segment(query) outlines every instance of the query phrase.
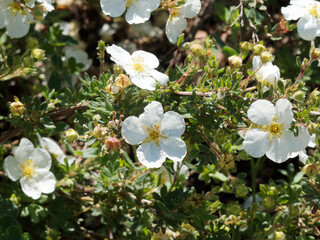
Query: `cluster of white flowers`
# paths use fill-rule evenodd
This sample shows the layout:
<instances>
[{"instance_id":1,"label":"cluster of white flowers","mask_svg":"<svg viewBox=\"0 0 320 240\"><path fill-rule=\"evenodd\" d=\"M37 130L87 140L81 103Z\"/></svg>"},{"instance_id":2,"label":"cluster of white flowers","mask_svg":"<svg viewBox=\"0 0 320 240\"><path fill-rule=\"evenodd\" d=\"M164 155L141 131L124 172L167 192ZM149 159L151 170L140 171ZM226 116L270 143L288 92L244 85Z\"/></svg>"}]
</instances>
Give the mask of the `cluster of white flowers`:
<instances>
[{"instance_id":1,"label":"cluster of white flowers","mask_svg":"<svg viewBox=\"0 0 320 240\"><path fill-rule=\"evenodd\" d=\"M149 20L151 12L155 10L159 7L161 0L100 0L101 8L104 14L113 17L120 17L126 10L125 20L130 24L139 24ZM171 43L175 43L183 30L187 28L187 22L186 18L193 18L200 12L201 8L201 0L187 0L181 5L175 5L173 1L170 5L174 5L168 8L170 15L167 21L166 26L166 34L168 38Z\"/></svg>"},{"instance_id":2,"label":"cluster of white flowers","mask_svg":"<svg viewBox=\"0 0 320 240\"><path fill-rule=\"evenodd\" d=\"M131 55L125 50L113 44L112 46L107 47L106 51L111 55L111 59L117 64L121 66L128 73L133 84L143 89L151 90L155 90L156 86L156 80L163 86L168 80L168 76L154 69L159 66L159 61L156 56L148 52L144 51L136 51Z\"/></svg>"},{"instance_id":3,"label":"cluster of white flowers","mask_svg":"<svg viewBox=\"0 0 320 240\"><path fill-rule=\"evenodd\" d=\"M259 158L266 154L268 158L277 163L282 163L292 156L297 155L292 153L298 153L305 150L310 140L310 135L308 131L305 127L299 127L298 136L295 136L293 132L289 130L293 119L292 104L286 99L279 99L275 106L270 102L266 100L258 100L252 103L248 111L248 118L255 124L245 135L243 145L246 152L250 155L256 158Z\"/></svg>"},{"instance_id":4,"label":"cluster of white flowers","mask_svg":"<svg viewBox=\"0 0 320 240\"><path fill-rule=\"evenodd\" d=\"M9 0L0 0L0 28L6 27L6 34L13 38L20 38L24 36L28 33L30 27L30 23L34 21L34 16L29 12L31 12L30 8L34 7L35 3L35 0L26 0L24 1L26 5L24 5L19 1ZM43 7L44 13L48 12L53 10L54 8L50 0L37 0ZM29 7L27 10L26 4Z\"/></svg>"},{"instance_id":5,"label":"cluster of white flowers","mask_svg":"<svg viewBox=\"0 0 320 240\"><path fill-rule=\"evenodd\" d=\"M255 76L259 82L261 82L264 86L275 85L279 79L280 77L280 70L277 66L272 64L272 62L268 62L264 64L262 64L262 61L260 56L254 56L253 59L253 70L256 71L257 71L255 75Z\"/></svg>"},{"instance_id":6,"label":"cluster of white flowers","mask_svg":"<svg viewBox=\"0 0 320 240\"><path fill-rule=\"evenodd\" d=\"M6 173L11 180L16 181L20 179L20 183L23 191L26 195L34 199L39 199L42 193L48 194L54 192L56 184L56 180L53 174L50 170L52 162L50 155L46 150L39 148L34 148L34 146L27 138L22 138L20 143L18 147L13 151L13 156L9 156L5 158L4 163L4 169Z\"/></svg>"},{"instance_id":7,"label":"cluster of white flowers","mask_svg":"<svg viewBox=\"0 0 320 240\"><path fill-rule=\"evenodd\" d=\"M161 103L154 101L144 108L144 112L139 117L131 116L125 119L122 124L121 133L126 142L132 145L142 144L137 149L137 157L141 164L142 164L148 168L159 168L168 157L175 162L180 162L185 158L187 151L185 142L181 139L181 135L185 132L185 122L181 115L173 111L164 112Z\"/></svg>"},{"instance_id":8,"label":"cluster of white flowers","mask_svg":"<svg viewBox=\"0 0 320 240\"><path fill-rule=\"evenodd\" d=\"M299 34L304 40L311 41L316 37L320 35L320 2L313 0L291 0L289 6L281 8L281 12L286 20L298 20L297 25L297 29Z\"/></svg>"}]
</instances>

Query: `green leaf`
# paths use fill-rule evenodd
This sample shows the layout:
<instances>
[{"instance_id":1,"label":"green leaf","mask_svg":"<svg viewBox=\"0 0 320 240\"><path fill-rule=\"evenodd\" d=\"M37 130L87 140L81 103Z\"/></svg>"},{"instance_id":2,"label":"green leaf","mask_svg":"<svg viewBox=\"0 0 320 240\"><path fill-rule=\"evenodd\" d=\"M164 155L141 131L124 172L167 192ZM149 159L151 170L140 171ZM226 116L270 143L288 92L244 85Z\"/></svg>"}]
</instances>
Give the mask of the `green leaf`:
<instances>
[{"instance_id":1,"label":"green leaf","mask_svg":"<svg viewBox=\"0 0 320 240\"><path fill-rule=\"evenodd\" d=\"M88 148L82 151L82 157L85 158L94 158L98 156L99 149L97 148Z\"/></svg>"}]
</instances>

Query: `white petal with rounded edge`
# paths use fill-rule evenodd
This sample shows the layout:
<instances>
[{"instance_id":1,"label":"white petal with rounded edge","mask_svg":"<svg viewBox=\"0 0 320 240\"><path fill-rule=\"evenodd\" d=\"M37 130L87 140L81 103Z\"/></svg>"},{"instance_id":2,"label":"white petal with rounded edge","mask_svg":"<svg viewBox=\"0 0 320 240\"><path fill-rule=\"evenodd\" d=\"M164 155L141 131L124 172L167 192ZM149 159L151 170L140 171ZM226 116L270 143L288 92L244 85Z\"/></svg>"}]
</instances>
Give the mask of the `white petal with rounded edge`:
<instances>
[{"instance_id":1,"label":"white petal with rounded edge","mask_svg":"<svg viewBox=\"0 0 320 240\"><path fill-rule=\"evenodd\" d=\"M266 100L258 100L251 104L251 105L247 113L250 120L256 124L261 125L270 124L275 113L275 109L274 105L270 102Z\"/></svg>"},{"instance_id":2,"label":"white petal with rounded edge","mask_svg":"<svg viewBox=\"0 0 320 240\"><path fill-rule=\"evenodd\" d=\"M259 70L259 74L261 71L262 79L265 81L271 84L274 84L279 80L280 76L280 70L277 66L273 65L271 66L264 66Z\"/></svg>"},{"instance_id":3,"label":"white petal with rounded edge","mask_svg":"<svg viewBox=\"0 0 320 240\"><path fill-rule=\"evenodd\" d=\"M22 138L18 147L13 151L14 156L18 163L24 163L24 161L30 158L31 158L34 148L34 147L33 143L29 140L25 138Z\"/></svg>"},{"instance_id":4,"label":"white petal with rounded edge","mask_svg":"<svg viewBox=\"0 0 320 240\"><path fill-rule=\"evenodd\" d=\"M297 30L301 38L305 40L310 41L314 40L317 35L318 26L316 21L312 18L306 19L308 18L303 17L299 19L299 20L297 23Z\"/></svg>"},{"instance_id":5,"label":"white petal with rounded edge","mask_svg":"<svg viewBox=\"0 0 320 240\"><path fill-rule=\"evenodd\" d=\"M305 127L299 127L299 132L298 136L295 136L293 132L289 131L285 131L281 137L280 136L281 143L282 141L285 145L286 143L286 150L287 148L289 152L299 152L305 150L308 144L310 139L310 135L308 131Z\"/></svg>"},{"instance_id":6,"label":"white petal with rounded edge","mask_svg":"<svg viewBox=\"0 0 320 240\"><path fill-rule=\"evenodd\" d=\"M144 75L138 74L140 75L130 75L130 79L132 83L136 85L138 87L142 89L151 90L151 91L156 89L156 80L152 77L151 77Z\"/></svg>"},{"instance_id":7,"label":"white petal with rounded edge","mask_svg":"<svg viewBox=\"0 0 320 240\"><path fill-rule=\"evenodd\" d=\"M32 178L24 177L23 176L20 180L21 187L23 192L28 196L36 200L36 199L40 198L41 194L41 192L38 187L38 183Z\"/></svg>"},{"instance_id":8,"label":"white petal with rounded edge","mask_svg":"<svg viewBox=\"0 0 320 240\"><path fill-rule=\"evenodd\" d=\"M144 109L144 113L143 113L139 115L139 119L141 120L142 124L147 126L151 127L162 119L164 111L161 103L157 101L153 101L147 105Z\"/></svg>"},{"instance_id":9,"label":"white petal with rounded edge","mask_svg":"<svg viewBox=\"0 0 320 240\"><path fill-rule=\"evenodd\" d=\"M267 150L266 155L269 159L277 163L282 163L286 161L290 156L290 152L287 148L287 143L280 138L274 137L271 142L269 149Z\"/></svg>"},{"instance_id":10,"label":"white petal with rounded edge","mask_svg":"<svg viewBox=\"0 0 320 240\"><path fill-rule=\"evenodd\" d=\"M185 122L182 116L179 114L173 111L167 111L163 116L161 123L160 130L163 131L165 136L170 137L180 137L185 131Z\"/></svg>"},{"instance_id":11,"label":"white petal with rounded edge","mask_svg":"<svg viewBox=\"0 0 320 240\"><path fill-rule=\"evenodd\" d=\"M186 0L185 4L182 5L182 13L185 18L192 18L196 16L200 12L201 8L201 1L199 0Z\"/></svg>"},{"instance_id":12,"label":"white petal with rounded edge","mask_svg":"<svg viewBox=\"0 0 320 240\"><path fill-rule=\"evenodd\" d=\"M32 154L31 158L35 165L38 169L41 169L49 171L49 170L51 167L52 161L50 155L46 150L39 148L35 148Z\"/></svg>"},{"instance_id":13,"label":"white petal with rounded edge","mask_svg":"<svg viewBox=\"0 0 320 240\"><path fill-rule=\"evenodd\" d=\"M186 19L181 16L177 15L179 16L171 18L170 15L167 21L165 30L167 38L172 43L176 43L179 36L181 34L183 30L187 28L187 23Z\"/></svg>"},{"instance_id":14,"label":"white petal with rounded edge","mask_svg":"<svg viewBox=\"0 0 320 240\"><path fill-rule=\"evenodd\" d=\"M308 144L308 147L315 148L316 146L315 137L316 139L316 134L312 134L310 137L310 140Z\"/></svg>"},{"instance_id":15,"label":"white petal with rounded edge","mask_svg":"<svg viewBox=\"0 0 320 240\"><path fill-rule=\"evenodd\" d=\"M51 154L53 154L57 161L62 164L65 164L64 160L66 157L66 156L62 150L57 143L53 140L49 138L42 138L43 142L45 146L41 148L47 149Z\"/></svg>"},{"instance_id":16,"label":"white petal with rounded edge","mask_svg":"<svg viewBox=\"0 0 320 240\"><path fill-rule=\"evenodd\" d=\"M304 16L305 10L305 8L301 6L293 5L289 5L289 6L281 8L281 12L286 20L295 20L299 19L299 18Z\"/></svg>"},{"instance_id":17,"label":"white petal with rounded edge","mask_svg":"<svg viewBox=\"0 0 320 240\"><path fill-rule=\"evenodd\" d=\"M8 21L6 28L6 34L13 38L19 38L23 37L28 33L30 26L30 24L27 17L24 15L18 14L14 16L11 16L8 20Z\"/></svg>"},{"instance_id":18,"label":"white petal with rounded edge","mask_svg":"<svg viewBox=\"0 0 320 240\"><path fill-rule=\"evenodd\" d=\"M275 114L278 120L278 123L283 123L285 126L285 128L288 128L290 125L293 119L292 104L286 99L280 99L276 102L275 109L276 113Z\"/></svg>"},{"instance_id":19,"label":"white petal with rounded edge","mask_svg":"<svg viewBox=\"0 0 320 240\"><path fill-rule=\"evenodd\" d=\"M253 60L252 64L253 62L253 71L255 71L262 65L262 61L260 56L254 56L252 62Z\"/></svg>"},{"instance_id":20,"label":"white petal with rounded edge","mask_svg":"<svg viewBox=\"0 0 320 240\"><path fill-rule=\"evenodd\" d=\"M132 145L135 145L141 143L147 136L146 132L143 130L141 120L138 118L134 116L130 116L123 121L121 125L121 134L123 138L124 138L126 142Z\"/></svg>"},{"instance_id":21,"label":"white petal with rounded edge","mask_svg":"<svg viewBox=\"0 0 320 240\"><path fill-rule=\"evenodd\" d=\"M156 70L152 69L151 70L147 70L147 73L151 75L154 78L162 85L166 84L169 79L170 78L166 75Z\"/></svg>"},{"instance_id":22,"label":"white petal with rounded edge","mask_svg":"<svg viewBox=\"0 0 320 240\"><path fill-rule=\"evenodd\" d=\"M19 164L14 157L10 155L5 158L3 168L4 166L4 170L8 176L12 181L17 181L22 175L22 170L19 166Z\"/></svg>"},{"instance_id":23,"label":"white petal with rounded edge","mask_svg":"<svg viewBox=\"0 0 320 240\"><path fill-rule=\"evenodd\" d=\"M34 177L34 181L38 183L38 189L43 193L48 194L54 192L56 185L56 180L54 175L52 172L44 170L38 170L35 172L39 173Z\"/></svg>"},{"instance_id":24,"label":"white petal with rounded edge","mask_svg":"<svg viewBox=\"0 0 320 240\"><path fill-rule=\"evenodd\" d=\"M133 2L132 4L127 11L126 16L125 15L126 21L130 24L138 24L146 22L148 20L149 20L151 12L158 8L159 4L160 6L160 1L158 0L140 0L136 2Z\"/></svg>"},{"instance_id":25,"label":"white petal with rounded edge","mask_svg":"<svg viewBox=\"0 0 320 240\"><path fill-rule=\"evenodd\" d=\"M184 141L182 139L174 137L169 137L166 139L162 139L161 142L161 148L166 154L168 158L175 162L181 162L185 157L187 153L186 145Z\"/></svg>"},{"instance_id":26,"label":"white petal with rounded edge","mask_svg":"<svg viewBox=\"0 0 320 240\"><path fill-rule=\"evenodd\" d=\"M245 138L243 142L243 147L246 152L251 156L257 158L262 157L266 152L269 146L270 142L268 138L268 132L266 132L260 129L254 128L256 129L251 129L245 134Z\"/></svg>"},{"instance_id":27,"label":"white petal with rounded edge","mask_svg":"<svg viewBox=\"0 0 320 240\"><path fill-rule=\"evenodd\" d=\"M138 51L133 52L131 56L133 60L136 59L142 59L143 65L144 63L147 67L148 68L157 68L159 65L159 61L157 57L153 54L142 50L138 50Z\"/></svg>"},{"instance_id":28,"label":"white petal with rounded edge","mask_svg":"<svg viewBox=\"0 0 320 240\"><path fill-rule=\"evenodd\" d=\"M111 60L115 62L115 63L121 65L122 67L126 67L125 66L131 57L130 53L125 50L122 48L114 44L112 45L107 47L106 49L107 53L111 55Z\"/></svg>"},{"instance_id":29,"label":"white petal with rounded edge","mask_svg":"<svg viewBox=\"0 0 320 240\"><path fill-rule=\"evenodd\" d=\"M105 15L108 15L112 17L118 17L122 15L126 9L126 0L100 0L100 3L102 11Z\"/></svg>"},{"instance_id":30,"label":"white petal with rounded edge","mask_svg":"<svg viewBox=\"0 0 320 240\"><path fill-rule=\"evenodd\" d=\"M161 147L156 146L154 142L149 142L151 143L146 143L141 145L137 150L137 157L141 164L142 164L148 168L157 168L161 166L166 159L166 154L159 148Z\"/></svg>"},{"instance_id":31,"label":"white petal with rounded edge","mask_svg":"<svg viewBox=\"0 0 320 240\"><path fill-rule=\"evenodd\" d=\"M6 23L5 13L4 10L6 9L0 9L0 29L5 27ZM1 6L0 4L0 8L4 8Z\"/></svg>"}]
</instances>

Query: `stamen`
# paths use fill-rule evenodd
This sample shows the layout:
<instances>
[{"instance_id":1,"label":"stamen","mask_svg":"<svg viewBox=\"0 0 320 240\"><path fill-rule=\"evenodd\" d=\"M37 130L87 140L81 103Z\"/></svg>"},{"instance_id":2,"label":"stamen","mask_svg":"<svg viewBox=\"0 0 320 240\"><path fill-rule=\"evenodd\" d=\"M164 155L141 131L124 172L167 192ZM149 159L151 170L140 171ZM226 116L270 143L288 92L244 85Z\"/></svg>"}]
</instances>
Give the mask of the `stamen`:
<instances>
[{"instance_id":1,"label":"stamen","mask_svg":"<svg viewBox=\"0 0 320 240\"><path fill-rule=\"evenodd\" d=\"M35 167L35 162L31 159L29 159L25 161L24 164L19 164L19 165L22 170L22 177L26 176L26 177L30 178L36 174L35 169L37 169L37 167Z\"/></svg>"}]
</instances>

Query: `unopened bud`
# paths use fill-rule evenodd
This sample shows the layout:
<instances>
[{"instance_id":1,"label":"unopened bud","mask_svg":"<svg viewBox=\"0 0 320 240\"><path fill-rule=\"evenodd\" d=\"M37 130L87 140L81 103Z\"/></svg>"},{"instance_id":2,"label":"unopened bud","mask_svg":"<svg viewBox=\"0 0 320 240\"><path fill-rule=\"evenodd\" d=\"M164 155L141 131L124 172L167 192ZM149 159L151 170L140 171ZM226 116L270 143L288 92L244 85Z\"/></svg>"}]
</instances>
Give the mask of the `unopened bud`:
<instances>
[{"instance_id":1,"label":"unopened bud","mask_svg":"<svg viewBox=\"0 0 320 240\"><path fill-rule=\"evenodd\" d=\"M286 236L284 232L282 231L274 231L273 236L273 240L286 240Z\"/></svg>"},{"instance_id":2,"label":"unopened bud","mask_svg":"<svg viewBox=\"0 0 320 240\"><path fill-rule=\"evenodd\" d=\"M312 177L316 175L317 175L319 170L317 165L314 163L310 164L306 164L303 169L302 171L307 175L307 176Z\"/></svg>"},{"instance_id":3,"label":"unopened bud","mask_svg":"<svg viewBox=\"0 0 320 240\"><path fill-rule=\"evenodd\" d=\"M205 48L209 48L213 47L214 41L212 39L208 38L206 38L203 43L203 44Z\"/></svg>"},{"instance_id":4,"label":"unopened bud","mask_svg":"<svg viewBox=\"0 0 320 240\"><path fill-rule=\"evenodd\" d=\"M93 117L93 121L98 122L101 118L102 117L98 114L95 114Z\"/></svg>"},{"instance_id":5,"label":"unopened bud","mask_svg":"<svg viewBox=\"0 0 320 240\"><path fill-rule=\"evenodd\" d=\"M36 20L42 20L44 13L48 11L47 10L44 6L43 4L39 4L37 5L31 9L32 13L32 14Z\"/></svg>"},{"instance_id":6,"label":"unopened bud","mask_svg":"<svg viewBox=\"0 0 320 240\"><path fill-rule=\"evenodd\" d=\"M310 95L311 100L313 101L317 101L320 95L319 96L320 92L316 89L312 91Z\"/></svg>"},{"instance_id":7,"label":"unopened bud","mask_svg":"<svg viewBox=\"0 0 320 240\"><path fill-rule=\"evenodd\" d=\"M105 142L106 146L108 151L115 151L120 149L120 142L117 138L113 137L109 137Z\"/></svg>"},{"instance_id":8,"label":"unopened bud","mask_svg":"<svg viewBox=\"0 0 320 240\"><path fill-rule=\"evenodd\" d=\"M314 134L317 133L319 128L319 124L315 123L311 122L313 123L310 123L307 127L308 130L310 134Z\"/></svg>"},{"instance_id":9,"label":"unopened bud","mask_svg":"<svg viewBox=\"0 0 320 240\"><path fill-rule=\"evenodd\" d=\"M245 41L246 42L241 42L240 45L241 50L244 52L248 52L252 49L253 45L252 43Z\"/></svg>"},{"instance_id":10,"label":"unopened bud","mask_svg":"<svg viewBox=\"0 0 320 240\"><path fill-rule=\"evenodd\" d=\"M119 65L115 64L114 66L113 64L113 72L117 75L119 75L123 73L123 68Z\"/></svg>"},{"instance_id":11,"label":"unopened bud","mask_svg":"<svg viewBox=\"0 0 320 240\"><path fill-rule=\"evenodd\" d=\"M254 45L253 49L254 55L259 55L263 52L267 50L266 49L265 46L261 44L256 44L258 45Z\"/></svg>"},{"instance_id":12,"label":"unopened bud","mask_svg":"<svg viewBox=\"0 0 320 240\"><path fill-rule=\"evenodd\" d=\"M320 58L320 49L318 48L312 48L310 52L310 56L311 60L315 60Z\"/></svg>"},{"instance_id":13,"label":"unopened bud","mask_svg":"<svg viewBox=\"0 0 320 240\"><path fill-rule=\"evenodd\" d=\"M264 64L268 62L272 62L273 60L273 56L271 52L267 51L263 51L260 55L263 65Z\"/></svg>"},{"instance_id":14,"label":"unopened bud","mask_svg":"<svg viewBox=\"0 0 320 240\"><path fill-rule=\"evenodd\" d=\"M26 67L28 68L24 68L23 71L25 75L33 75L37 73L37 69L33 68Z\"/></svg>"},{"instance_id":15,"label":"unopened bud","mask_svg":"<svg viewBox=\"0 0 320 240\"><path fill-rule=\"evenodd\" d=\"M270 187L268 192L272 195L276 195L277 191L276 187L272 186Z\"/></svg>"},{"instance_id":16,"label":"unopened bud","mask_svg":"<svg viewBox=\"0 0 320 240\"><path fill-rule=\"evenodd\" d=\"M39 44L37 39L35 38L31 38L33 37L29 38L28 37L27 44L28 49L31 49L38 48Z\"/></svg>"},{"instance_id":17,"label":"unopened bud","mask_svg":"<svg viewBox=\"0 0 320 240\"><path fill-rule=\"evenodd\" d=\"M107 136L108 132L108 128L106 127L104 127L99 124L94 128L93 132L92 130L92 134L95 138L99 139L104 138Z\"/></svg>"},{"instance_id":18,"label":"unopened bud","mask_svg":"<svg viewBox=\"0 0 320 240\"><path fill-rule=\"evenodd\" d=\"M106 91L113 95L118 94L120 90L120 88L114 84L110 84L105 88L105 92Z\"/></svg>"},{"instance_id":19,"label":"unopened bud","mask_svg":"<svg viewBox=\"0 0 320 240\"><path fill-rule=\"evenodd\" d=\"M148 90L142 89L141 89L138 94L138 97L143 99L147 97L149 93L148 94Z\"/></svg>"},{"instance_id":20,"label":"unopened bud","mask_svg":"<svg viewBox=\"0 0 320 240\"><path fill-rule=\"evenodd\" d=\"M181 51L186 50L188 50L190 47L190 42L184 42L181 47Z\"/></svg>"},{"instance_id":21,"label":"unopened bud","mask_svg":"<svg viewBox=\"0 0 320 240\"><path fill-rule=\"evenodd\" d=\"M33 58L38 60L39 61L43 60L45 51L41 49L37 48L36 48L32 50L32 56Z\"/></svg>"},{"instance_id":22,"label":"unopened bud","mask_svg":"<svg viewBox=\"0 0 320 240\"><path fill-rule=\"evenodd\" d=\"M10 103L10 111L13 116L22 116L26 110L25 105L21 103L18 99L19 98L15 98L15 102Z\"/></svg>"},{"instance_id":23,"label":"unopened bud","mask_svg":"<svg viewBox=\"0 0 320 240\"><path fill-rule=\"evenodd\" d=\"M186 65L191 63L194 58L194 55L192 54L190 54L186 57L185 62Z\"/></svg>"},{"instance_id":24,"label":"unopened bud","mask_svg":"<svg viewBox=\"0 0 320 240\"><path fill-rule=\"evenodd\" d=\"M191 43L190 48L190 50L194 55L198 57L202 55L203 55L203 46L199 43Z\"/></svg>"},{"instance_id":25,"label":"unopened bud","mask_svg":"<svg viewBox=\"0 0 320 240\"><path fill-rule=\"evenodd\" d=\"M115 80L115 85L121 88L125 88L131 85L131 82L128 76L123 74L120 74Z\"/></svg>"},{"instance_id":26,"label":"unopened bud","mask_svg":"<svg viewBox=\"0 0 320 240\"><path fill-rule=\"evenodd\" d=\"M228 58L229 65L233 68L237 68L241 67L242 63L242 59L238 56L235 55L231 56Z\"/></svg>"},{"instance_id":27,"label":"unopened bud","mask_svg":"<svg viewBox=\"0 0 320 240\"><path fill-rule=\"evenodd\" d=\"M79 135L78 134L76 130L75 132L75 130L71 128L71 129L66 130L65 132L66 138L68 142L76 142L74 141L78 140Z\"/></svg>"},{"instance_id":28,"label":"unopened bud","mask_svg":"<svg viewBox=\"0 0 320 240\"><path fill-rule=\"evenodd\" d=\"M101 39L98 43L98 48L97 48L99 52L104 52L106 49L105 42L102 40Z\"/></svg>"},{"instance_id":29,"label":"unopened bud","mask_svg":"<svg viewBox=\"0 0 320 240\"><path fill-rule=\"evenodd\" d=\"M262 205L267 209L271 209L275 207L276 203L276 201L272 198L274 197L268 196L264 198L262 202Z\"/></svg>"},{"instance_id":30,"label":"unopened bud","mask_svg":"<svg viewBox=\"0 0 320 240\"><path fill-rule=\"evenodd\" d=\"M305 101L305 97L306 93L304 91L300 90L296 92L295 92L293 96L294 99L299 102L303 102Z\"/></svg>"}]
</instances>

